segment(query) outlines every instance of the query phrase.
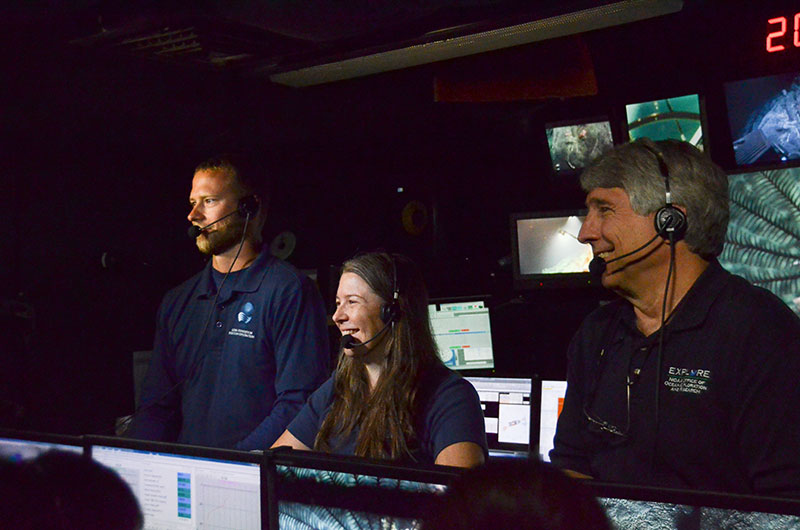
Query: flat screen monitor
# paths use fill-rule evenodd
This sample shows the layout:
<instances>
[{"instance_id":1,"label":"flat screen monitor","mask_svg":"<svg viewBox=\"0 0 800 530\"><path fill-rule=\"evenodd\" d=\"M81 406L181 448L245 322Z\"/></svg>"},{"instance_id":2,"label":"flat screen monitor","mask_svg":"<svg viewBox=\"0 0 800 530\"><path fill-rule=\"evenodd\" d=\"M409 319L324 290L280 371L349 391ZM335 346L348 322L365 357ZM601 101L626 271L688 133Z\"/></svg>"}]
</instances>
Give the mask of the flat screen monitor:
<instances>
[{"instance_id":1,"label":"flat screen monitor","mask_svg":"<svg viewBox=\"0 0 800 530\"><path fill-rule=\"evenodd\" d=\"M577 238L585 216L585 211L560 211L511 214L512 259L515 288L524 289L547 287L579 286L592 284L588 266L592 258L592 251L590 245L581 243Z\"/></svg>"},{"instance_id":2,"label":"flat screen monitor","mask_svg":"<svg viewBox=\"0 0 800 530\"><path fill-rule=\"evenodd\" d=\"M457 476L457 472L433 467L410 467L394 462L369 460L356 457L286 450L276 450L265 454L266 469L275 474L268 480L275 485L269 505L276 508L270 514L271 528L291 530L298 528L311 528L325 530L382 530L388 528L400 530L419 529L424 516L429 514L449 483Z\"/></svg>"},{"instance_id":3,"label":"flat screen monitor","mask_svg":"<svg viewBox=\"0 0 800 530\"><path fill-rule=\"evenodd\" d=\"M585 484L593 490L615 528L695 529L699 530L729 528L800 528L800 503L796 500L671 489L664 489L589 482Z\"/></svg>"},{"instance_id":4,"label":"flat screen monitor","mask_svg":"<svg viewBox=\"0 0 800 530\"><path fill-rule=\"evenodd\" d=\"M604 118L591 119L545 124L545 128L552 168L556 174L575 174L585 167L596 158L613 148L613 139L610 121Z\"/></svg>"},{"instance_id":5,"label":"flat screen monitor","mask_svg":"<svg viewBox=\"0 0 800 530\"><path fill-rule=\"evenodd\" d=\"M464 378L473 385L478 393L484 415L486 436L489 448L489 456L493 458L528 458L530 454L531 428L531 403L532 379L516 377L475 377L469 376Z\"/></svg>"},{"instance_id":6,"label":"flat screen monitor","mask_svg":"<svg viewBox=\"0 0 800 530\"><path fill-rule=\"evenodd\" d=\"M736 165L771 165L800 159L800 122L797 102L800 95L800 74L792 73L731 82L724 84L728 117Z\"/></svg>"},{"instance_id":7,"label":"flat screen monitor","mask_svg":"<svg viewBox=\"0 0 800 530\"><path fill-rule=\"evenodd\" d=\"M67 436L39 433L11 431L0 431L0 458L14 462L33 460L40 455L48 451L54 450L71 452L83 454L83 443L81 437Z\"/></svg>"},{"instance_id":8,"label":"flat screen monitor","mask_svg":"<svg viewBox=\"0 0 800 530\"><path fill-rule=\"evenodd\" d=\"M194 529L213 528L262 529L261 502L262 497L260 465L262 454L159 443L96 437L88 437L91 455L94 460L114 470L129 485L139 502L145 518L145 529L177 528Z\"/></svg>"},{"instance_id":9,"label":"flat screen monitor","mask_svg":"<svg viewBox=\"0 0 800 530\"><path fill-rule=\"evenodd\" d=\"M745 278L752 283L770 290L784 301L796 314L800 317L800 277L798 264L800 259L800 167L778 169L729 174L729 190L730 219L722 253L719 258L720 263L729 271Z\"/></svg>"},{"instance_id":10,"label":"flat screen monitor","mask_svg":"<svg viewBox=\"0 0 800 530\"><path fill-rule=\"evenodd\" d=\"M484 297L469 297L465 298L433 299L428 307L431 326L440 356L445 365L454 370L469 370L490 369L494 367L494 358L489 308Z\"/></svg>"},{"instance_id":11,"label":"flat screen monitor","mask_svg":"<svg viewBox=\"0 0 800 530\"><path fill-rule=\"evenodd\" d=\"M655 100L626 105L627 127L629 137L631 141L641 138L649 138L655 141L671 139L688 142L702 150L704 149L704 124L705 120L700 97L696 94Z\"/></svg>"},{"instance_id":12,"label":"flat screen monitor","mask_svg":"<svg viewBox=\"0 0 800 530\"><path fill-rule=\"evenodd\" d=\"M554 448L554 438L557 426L558 418L563 408L564 399L567 385L566 381L554 380L543 380L541 383L541 391L539 405L539 456L543 461L550 462L549 452Z\"/></svg>"}]
</instances>

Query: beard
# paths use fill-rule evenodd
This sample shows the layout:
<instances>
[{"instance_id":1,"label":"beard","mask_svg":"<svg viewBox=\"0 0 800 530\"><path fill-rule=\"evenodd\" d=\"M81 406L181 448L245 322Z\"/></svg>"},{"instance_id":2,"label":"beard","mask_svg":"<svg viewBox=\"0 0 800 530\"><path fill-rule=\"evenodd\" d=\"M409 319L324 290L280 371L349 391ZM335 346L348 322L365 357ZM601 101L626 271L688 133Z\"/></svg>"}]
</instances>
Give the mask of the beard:
<instances>
[{"instance_id":1,"label":"beard","mask_svg":"<svg viewBox=\"0 0 800 530\"><path fill-rule=\"evenodd\" d=\"M239 216L232 216L232 217L219 223L214 231L201 233L196 239L196 244L201 253L208 255L218 255L226 251L239 244L241 240L244 226L244 220Z\"/></svg>"}]
</instances>

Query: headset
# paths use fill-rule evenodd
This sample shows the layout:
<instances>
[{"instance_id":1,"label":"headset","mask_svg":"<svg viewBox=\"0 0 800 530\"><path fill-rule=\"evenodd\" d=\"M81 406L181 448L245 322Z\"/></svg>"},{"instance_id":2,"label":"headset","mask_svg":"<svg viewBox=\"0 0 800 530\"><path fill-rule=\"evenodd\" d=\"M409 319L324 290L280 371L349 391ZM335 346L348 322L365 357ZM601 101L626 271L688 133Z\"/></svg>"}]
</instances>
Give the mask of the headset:
<instances>
[{"instance_id":1,"label":"headset","mask_svg":"<svg viewBox=\"0 0 800 530\"><path fill-rule=\"evenodd\" d=\"M397 276L397 265L394 257L391 253L387 253L391 262L393 274L393 293L390 301L381 306L379 318L384 324L383 328L376 333L373 337L363 342L359 342L351 335L347 334L342 336L340 340L340 352L346 349L351 349L357 346L364 346L379 339L391 328L392 332L394 331L394 323L400 319L401 311L399 301L399 294L400 294Z\"/></svg>"},{"instance_id":2,"label":"headset","mask_svg":"<svg viewBox=\"0 0 800 530\"><path fill-rule=\"evenodd\" d=\"M241 216L246 218L248 216L252 219L258 213L260 206L258 198L254 195L250 195L243 197L238 201L237 210Z\"/></svg>"},{"instance_id":3,"label":"headset","mask_svg":"<svg viewBox=\"0 0 800 530\"><path fill-rule=\"evenodd\" d=\"M654 219L655 230L663 239L674 243L684 238L688 227L688 222L686 214L672 204L669 169L665 161L661 152L644 144L640 144L653 154L657 159L659 170L665 182L665 205L656 212Z\"/></svg>"}]
</instances>

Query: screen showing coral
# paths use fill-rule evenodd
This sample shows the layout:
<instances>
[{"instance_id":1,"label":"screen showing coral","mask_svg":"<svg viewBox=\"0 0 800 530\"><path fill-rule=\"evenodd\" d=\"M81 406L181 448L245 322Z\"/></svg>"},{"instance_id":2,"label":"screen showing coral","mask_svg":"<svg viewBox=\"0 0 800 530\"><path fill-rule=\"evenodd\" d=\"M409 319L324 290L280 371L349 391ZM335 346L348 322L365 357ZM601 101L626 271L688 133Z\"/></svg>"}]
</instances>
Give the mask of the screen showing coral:
<instances>
[{"instance_id":1,"label":"screen showing coral","mask_svg":"<svg viewBox=\"0 0 800 530\"><path fill-rule=\"evenodd\" d=\"M729 175L729 191L730 219L724 249L718 261L731 272L745 278L754 284L765 288L776 294L800 316L800 228L800 168L786 168Z\"/></svg>"}]
</instances>

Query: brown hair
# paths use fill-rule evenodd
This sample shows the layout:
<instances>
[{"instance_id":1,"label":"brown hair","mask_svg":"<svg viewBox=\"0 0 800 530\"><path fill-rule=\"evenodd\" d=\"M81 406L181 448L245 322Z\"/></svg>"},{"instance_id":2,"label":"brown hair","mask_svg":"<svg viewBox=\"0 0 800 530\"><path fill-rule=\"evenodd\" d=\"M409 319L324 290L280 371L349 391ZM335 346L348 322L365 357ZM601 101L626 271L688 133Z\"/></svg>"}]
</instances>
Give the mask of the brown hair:
<instances>
[{"instance_id":1,"label":"brown hair","mask_svg":"<svg viewBox=\"0 0 800 530\"><path fill-rule=\"evenodd\" d=\"M414 413L417 408L418 384L422 374L430 367L441 364L431 330L428 312L428 296L420 271L410 259L402 255L374 252L356 256L343 264L342 271L358 275L386 303L391 301L395 288L398 292L398 316L392 326L382 373L374 389L370 391L366 368L359 360L340 354L334 381L334 402L317 435L314 449L331 452L331 438L346 439L358 427L355 456L396 459L411 455L411 451L417 440L414 425Z\"/></svg>"}]
</instances>

